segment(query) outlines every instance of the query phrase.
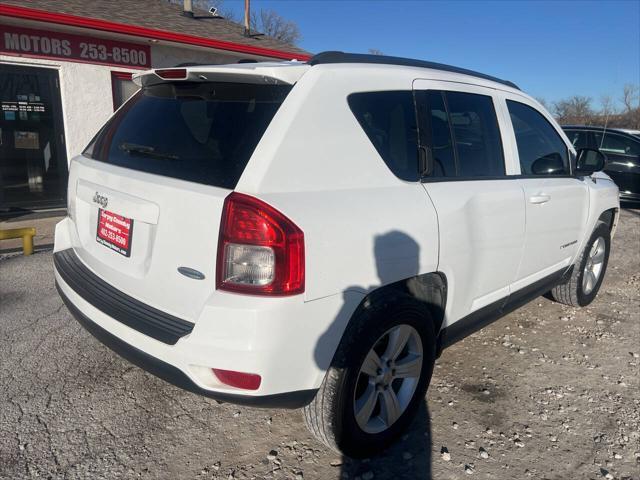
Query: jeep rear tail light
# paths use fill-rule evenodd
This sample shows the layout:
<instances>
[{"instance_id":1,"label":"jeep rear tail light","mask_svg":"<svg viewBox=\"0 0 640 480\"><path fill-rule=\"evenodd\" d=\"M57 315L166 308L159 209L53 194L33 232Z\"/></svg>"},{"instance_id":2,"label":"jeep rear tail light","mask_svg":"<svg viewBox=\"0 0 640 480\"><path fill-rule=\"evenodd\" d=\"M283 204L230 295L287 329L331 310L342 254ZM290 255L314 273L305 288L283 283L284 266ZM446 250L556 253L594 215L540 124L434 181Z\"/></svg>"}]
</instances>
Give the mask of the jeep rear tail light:
<instances>
[{"instance_id":1,"label":"jeep rear tail light","mask_svg":"<svg viewBox=\"0 0 640 480\"><path fill-rule=\"evenodd\" d=\"M217 289L245 294L266 295L292 295L304 292L305 265L304 260L304 234L291 220L269 205L251 196L233 192L225 200L220 230L217 258Z\"/></svg>"}]
</instances>

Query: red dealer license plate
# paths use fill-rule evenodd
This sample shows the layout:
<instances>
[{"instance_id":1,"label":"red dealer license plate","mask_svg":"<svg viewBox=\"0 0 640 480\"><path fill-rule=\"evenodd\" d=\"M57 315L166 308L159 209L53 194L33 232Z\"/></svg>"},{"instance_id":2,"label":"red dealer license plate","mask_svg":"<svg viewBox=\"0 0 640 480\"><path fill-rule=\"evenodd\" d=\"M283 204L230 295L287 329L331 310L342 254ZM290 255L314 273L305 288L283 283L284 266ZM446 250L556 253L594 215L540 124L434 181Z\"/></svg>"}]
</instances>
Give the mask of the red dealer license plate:
<instances>
[{"instance_id":1,"label":"red dealer license plate","mask_svg":"<svg viewBox=\"0 0 640 480\"><path fill-rule=\"evenodd\" d=\"M133 227L133 220L103 209L99 209L98 214L97 234L96 241L129 258L131 251L131 243Z\"/></svg>"}]
</instances>

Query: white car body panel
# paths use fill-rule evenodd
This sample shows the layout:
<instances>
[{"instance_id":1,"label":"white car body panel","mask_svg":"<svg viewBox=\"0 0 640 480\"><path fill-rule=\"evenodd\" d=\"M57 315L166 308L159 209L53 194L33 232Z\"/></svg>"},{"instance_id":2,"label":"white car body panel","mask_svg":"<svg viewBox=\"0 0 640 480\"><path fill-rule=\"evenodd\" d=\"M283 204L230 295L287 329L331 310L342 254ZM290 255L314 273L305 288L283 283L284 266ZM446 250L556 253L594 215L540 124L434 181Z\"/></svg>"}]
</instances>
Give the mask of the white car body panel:
<instances>
[{"instance_id":1,"label":"white car body panel","mask_svg":"<svg viewBox=\"0 0 640 480\"><path fill-rule=\"evenodd\" d=\"M589 204L588 191L584 180L573 178L548 178L534 179L529 178L517 180L524 191L527 232L521 261L517 276L519 282L526 278L535 281L544 277L548 267L557 266L556 270L570 265L578 252L578 240L584 235ZM545 203L535 203L539 199Z\"/></svg>"},{"instance_id":2,"label":"white car body panel","mask_svg":"<svg viewBox=\"0 0 640 480\"><path fill-rule=\"evenodd\" d=\"M425 183L424 187L433 201L438 214L440 237L440 257L437 270L444 273L447 279L449 298L455 298L456 302L447 302L444 325L448 326L468 314L509 295L509 287L516 277L517 268L521 257L525 233L523 193L515 181L483 180L479 181Z\"/></svg>"},{"instance_id":3,"label":"white car body panel","mask_svg":"<svg viewBox=\"0 0 640 480\"><path fill-rule=\"evenodd\" d=\"M75 251L85 264L110 284L118 285L118 289L143 302L171 314L193 322L197 321L204 303L215 287L215 259L222 204L229 191L225 189L207 186L118 167L79 156L71 162L69 180L69 196L74 194L73 233ZM110 208L134 220L134 231L131 257L124 257L95 242L99 206L91 200L96 191L108 195ZM204 273L205 279L196 283L177 272L179 266L194 268ZM200 215L184 215L185 209ZM100 186L99 190L90 191L96 185ZM56 243L54 252L61 248Z\"/></svg>"},{"instance_id":4,"label":"white car body panel","mask_svg":"<svg viewBox=\"0 0 640 480\"><path fill-rule=\"evenodd\" d=\"M161 360L177 367L201 388L230 393L238 393L237 389L221 384L210 371L212 367L254 373L262 376L263 380L258 391L242 391L243 394L256 396L316 388L320 384L334 353L318 347L318 338L330 343L333 335L337 344L352 312L364 297L362 293L352 292L331 296L312 302L304 302L300 296L288 298L264 298L231 294L213 291L202 308L193 331L174 345L168 345L147 336L111 318L87 302L69 287L56 272L56 281L71 302L98 325L129 344ZM56 227L56 248L63 250L73 246L65 236L73 227L70 219L65 219Z\"/></svg>"},{"instance_id":5,"label":"white car body panel","mask_svg":"<svg viewBox=\"0 0 640 480\"><path fill-rule=\"evenodd\" d=\"M137 300L195 324L193 331L173 345L166 345L119 322L89 304L56 274L57 283L70 302L97 325L134 347L179 369L202 389L215 392L238 392L215 379L211 367L260 374L263 380L258 390L240 392L251 397L318 388L352 315L367 294L389 284L423 274L442 272L448 284L443 326L448 327L468 315L501 300L574 262L602 212L618 208L618 188L600 173L591 178L520 178L517 145L504 99L511 98L534 107L550 121L572 153L576 153L563 131L539 104L516 89L492 81L461 74L423 68L365 64L306 65L293 62L187 68L190 76L216 80L295 84L262 136L234 190L260 199L286 215L305 233L305 293L288 297L259 297L216 290L216 254L223 201L232 190L194 183L118 167L79 156L72 161L69 176L69 217L56 225L55 253L72 247L85 266L104 281ZM357 121L345 98L355 92L417 89L455 90L492 96L501 133L507 178L433 182L406 182L393 175ZM110 207L135 221L134 248L129 259L95 242L98 207L92 197L97 193L107 194ZM194 280L176 272L181 265L203 272L204 280ZM162 81L152 70L138 75L138 83ZM548 194L549 201L534 205L529 198Z\"/></svg>"}]
</instances>

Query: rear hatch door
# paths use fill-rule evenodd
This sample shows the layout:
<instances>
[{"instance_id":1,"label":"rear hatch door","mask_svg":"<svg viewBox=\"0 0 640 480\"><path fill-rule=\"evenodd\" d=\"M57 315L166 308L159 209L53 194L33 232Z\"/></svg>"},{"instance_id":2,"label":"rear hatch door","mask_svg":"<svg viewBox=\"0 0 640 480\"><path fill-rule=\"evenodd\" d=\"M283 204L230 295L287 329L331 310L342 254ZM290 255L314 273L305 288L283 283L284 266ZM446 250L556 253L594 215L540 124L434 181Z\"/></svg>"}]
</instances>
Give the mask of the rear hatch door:
<instances>
[{"instance_id":1,"label":"rear hatch door","mask_svg":"<svg viewBox=\"0 0 640 480\"><path fill-rule=\"evenodd\" d=\"M288 84L242 83L236 77L233 82L197 80L158 82L145 86L117 112L101 130L83 153L72 162L70 189L70 214L74 220L81 246L76 253L100 277L123 292L167 313L195 322L206 300L215 289L216 254L221 214L226 196L233 190L259 141L291 88Z\"/></svg>"}]
</instances>

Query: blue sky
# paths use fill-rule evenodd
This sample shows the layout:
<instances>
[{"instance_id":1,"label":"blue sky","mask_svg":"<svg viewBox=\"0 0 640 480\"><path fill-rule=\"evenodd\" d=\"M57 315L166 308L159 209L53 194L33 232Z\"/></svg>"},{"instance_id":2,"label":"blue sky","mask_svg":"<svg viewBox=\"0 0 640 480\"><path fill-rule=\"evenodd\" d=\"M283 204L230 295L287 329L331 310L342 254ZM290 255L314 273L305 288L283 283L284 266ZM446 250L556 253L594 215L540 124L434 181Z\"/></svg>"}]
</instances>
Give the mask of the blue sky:
<instances>
[{"instance_id":1,"label":"blue sky","mask_svg":"<svg viewBox=\"0 0 640 480\"><path fill-rule=\"evenodd\" d=\"M303 38L299 46L311 52L330 50L366 52L373 47L389 55L403 56L451 64L476 70L513 81L530 94L553 101L574 95L590 96L598 107L602 94L609 94L617 100L625 83L640 84L640 0L602 1L455 1L309 0L251 0L252 9L268 8L299 24ZM243 0L225 0L223 6L235 11L238 18L243 16Z\"/></svg>"}]
</instances>

